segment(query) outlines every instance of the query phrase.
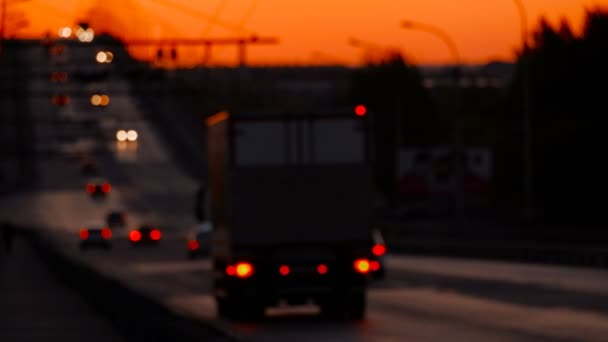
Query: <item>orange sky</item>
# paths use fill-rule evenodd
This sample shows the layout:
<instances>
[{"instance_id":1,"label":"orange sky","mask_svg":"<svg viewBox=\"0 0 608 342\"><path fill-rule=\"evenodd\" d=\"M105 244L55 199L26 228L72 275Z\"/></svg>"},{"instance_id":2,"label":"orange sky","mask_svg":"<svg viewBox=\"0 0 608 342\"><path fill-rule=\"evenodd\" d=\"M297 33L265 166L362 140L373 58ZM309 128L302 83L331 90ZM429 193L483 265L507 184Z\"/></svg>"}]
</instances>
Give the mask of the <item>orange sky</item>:
<instances>
[{"instance_id":1,"label":"orange sky","mask_svg":"<svg viewBox=\"0 0 608 342\"><path fill-rule=\"evenodd\" d=\"M39 35L49 30L55 35L61 26L74 24L78 18L88 18L96 29L111 29L115 33L127 37L224 37L238 35L235 28L241 21L247 29L260 35L275 36L281 40L279 45L249 47L248 54L249 63L264 63L296 64L334 61L352 64L362 61L362 50L347 45L348 37L354 37L381 45L400 47L415 63L442 63L451 61L448 49L438 38L425 32L402 30L399 26L400 19L408 19L439 26L453 38L464 61L470 63L484 62L493 59L512 59L514 49L520 42L520 24L514 0L277 0L24 0L6 0L10 3L7 35L15 34L10 27L24 14L30 25L18 31L19 36ZM585 8L607 2L596 0L523 0L527 10L530 26L534 25L542 14L555 23L561 17L566 17L578 28ZM232 63L236 61L236 47L219 47L213 49L213 63ZM181 62L191 63L202 59L202 49L184 48L179 51ZM211 25L203 19L213 16L217 11L220 24ZM137 53L154 53L152 49Z\"/></svg>"}]
</instances>

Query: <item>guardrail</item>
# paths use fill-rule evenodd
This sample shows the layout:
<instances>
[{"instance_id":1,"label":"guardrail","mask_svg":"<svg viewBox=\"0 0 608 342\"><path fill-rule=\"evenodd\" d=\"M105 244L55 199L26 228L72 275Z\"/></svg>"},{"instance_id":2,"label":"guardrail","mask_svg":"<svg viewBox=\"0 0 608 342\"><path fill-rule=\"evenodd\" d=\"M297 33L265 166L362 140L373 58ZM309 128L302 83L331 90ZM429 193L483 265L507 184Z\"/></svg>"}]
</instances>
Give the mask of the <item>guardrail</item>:
<instances>
[{"instance_id":1,"label":"guardrail","mask_svg":"<svg viewBox=\"0 0 608 342\"><path fill-rule=\"evenodd\" d=\"M236 340L218 329L195 320L177 315L166 308L156 301L129 288L116 279L104 276L82 262L70 258L59 251L47 241L35 229L26 229L24 234L46 261L53 272L63 281L84 297L96 310L110 319L114 325L129 341L144 342L167 341L178 341L182 342L207 341L227 342Z\"/></svg>"},{"instance_id":2,"label":"guardrail","mask_svg":"<svg viewBox=\"0 0 608 342\"><path fill-rule=\"evenodd\" d=\"M466 227L441 223L422 222L407 224L385 224L380 227L383 232L389 251L396 253L418 254L431 256L464 257L522 262L530 262L561 265L608 268L608 246L600 241L577 241L573 236L569 239L550 237L526 237L525 229L519 229L489 225L482 228L473 226Z\"/></svg>"}]
</instances>

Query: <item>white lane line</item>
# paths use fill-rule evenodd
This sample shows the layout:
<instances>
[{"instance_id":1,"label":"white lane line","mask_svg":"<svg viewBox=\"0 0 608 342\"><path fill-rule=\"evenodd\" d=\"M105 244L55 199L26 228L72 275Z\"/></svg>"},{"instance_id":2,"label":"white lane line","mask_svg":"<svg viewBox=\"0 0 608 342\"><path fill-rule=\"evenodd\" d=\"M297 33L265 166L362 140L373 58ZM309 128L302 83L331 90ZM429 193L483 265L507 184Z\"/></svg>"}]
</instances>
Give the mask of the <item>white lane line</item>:
<instances>
[{"instance_id":1,"label":"white lane line","mask_svg":"<svg viewBox=\"0 0 608 342\"><path fill-rule=\"evenodd\" d=\"M561 338L590 341L605 341L608 334L608 315L564 308L538 308L492 301L463 295L457 293L425 289L380 289L370 292L370 301L384 307L394 307L396 311L413 312L462 323L472 323L485 327L514 331L532 335L541 335L553 338Z\"/></svg>"},{"instance_id":2,"label":"white lane line","mask_svg":"<svg viewBox=\"0 0 608 342\"><path fill-rule=\"evenodd\" d=\"M391 255L386 260L387 269L415 272L420 272L441 275L483 280L490 280L503 281L526 285L539 285L552 288L572 290L596 294L608 295L608 271L569 267L542 265L512 264L514 263L470 260L413 256L399 256Z\"/></svg>"}]
</instances>

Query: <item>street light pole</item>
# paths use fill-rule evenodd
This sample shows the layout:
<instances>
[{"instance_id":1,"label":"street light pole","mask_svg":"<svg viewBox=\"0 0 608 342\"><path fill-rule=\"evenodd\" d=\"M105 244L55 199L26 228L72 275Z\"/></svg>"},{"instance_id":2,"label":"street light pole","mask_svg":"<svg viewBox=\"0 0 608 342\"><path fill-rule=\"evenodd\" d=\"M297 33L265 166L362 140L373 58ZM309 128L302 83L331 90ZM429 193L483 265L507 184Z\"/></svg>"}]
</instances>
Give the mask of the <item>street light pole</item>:
<instances>
[{"instance_id":1,"label":"street light pole","mask_svg":"<svg viewBox=\"0 0 608 342\"><path fill-rule=\"evenodd\" d=\"M517 8L520 17L521 31L521 37L523 49L522 56L522 85L523 111L522 115L523 127L523 203L523 216L525 220L529 222L533 220L535 215L535 207L533 183L532 127L530 109L530 68L528 42L528 27L526 10L522 0L513 0Z\"/></svg>"},{"instance_id":2,"label":"street light pole","mask_svg":"<svg viewBox=\"0 0 608 342\"><path fill-rule=\"evenodd\" d=\"M453 122L454 145L456 173L454 183L454 194L456 197L457 213L461 219L465 217L465 194L464 181L466 160L464 158L464 146L462 132L459 122L459 116ZM442 40L449 50L452 58L455 64L454 85L457 90L460 88L461 74L461 56L456 44L449 34L438 27L423 23L407 20L401 21L401 28L407 29L418 30L433 34ZM458 101L456 107L457 114L461 110L460 105L461 101Z\"/></svg>"}]
</instances>

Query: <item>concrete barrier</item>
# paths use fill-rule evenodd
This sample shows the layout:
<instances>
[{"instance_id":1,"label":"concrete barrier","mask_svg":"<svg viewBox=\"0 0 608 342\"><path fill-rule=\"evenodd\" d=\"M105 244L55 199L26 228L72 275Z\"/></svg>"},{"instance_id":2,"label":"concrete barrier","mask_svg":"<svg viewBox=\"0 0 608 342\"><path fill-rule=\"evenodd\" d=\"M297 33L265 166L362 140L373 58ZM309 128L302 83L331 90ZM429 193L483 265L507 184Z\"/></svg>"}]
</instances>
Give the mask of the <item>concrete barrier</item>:
<instances>
[{"instance_id":1,"label":"concrete barrier","mask_svg":"<svg viewBox=\"0 0 608 342\"><path fill-rule=\"evenodd\" d=\"M171 311L156 301L141 294L127 287L118 280L100 274L84 263L69 257L57 250L51 243L47 241L34 229L23 230L24 235L33 245L38 253L47 261L50 268L63 282L72 288L78 293L97 311L110 319L113 324L129 341L144 342L177 341L181 342L200 341L229 342L237 340L219 329L205 323L181 316Z\"/></svg>"}]
</instances>

